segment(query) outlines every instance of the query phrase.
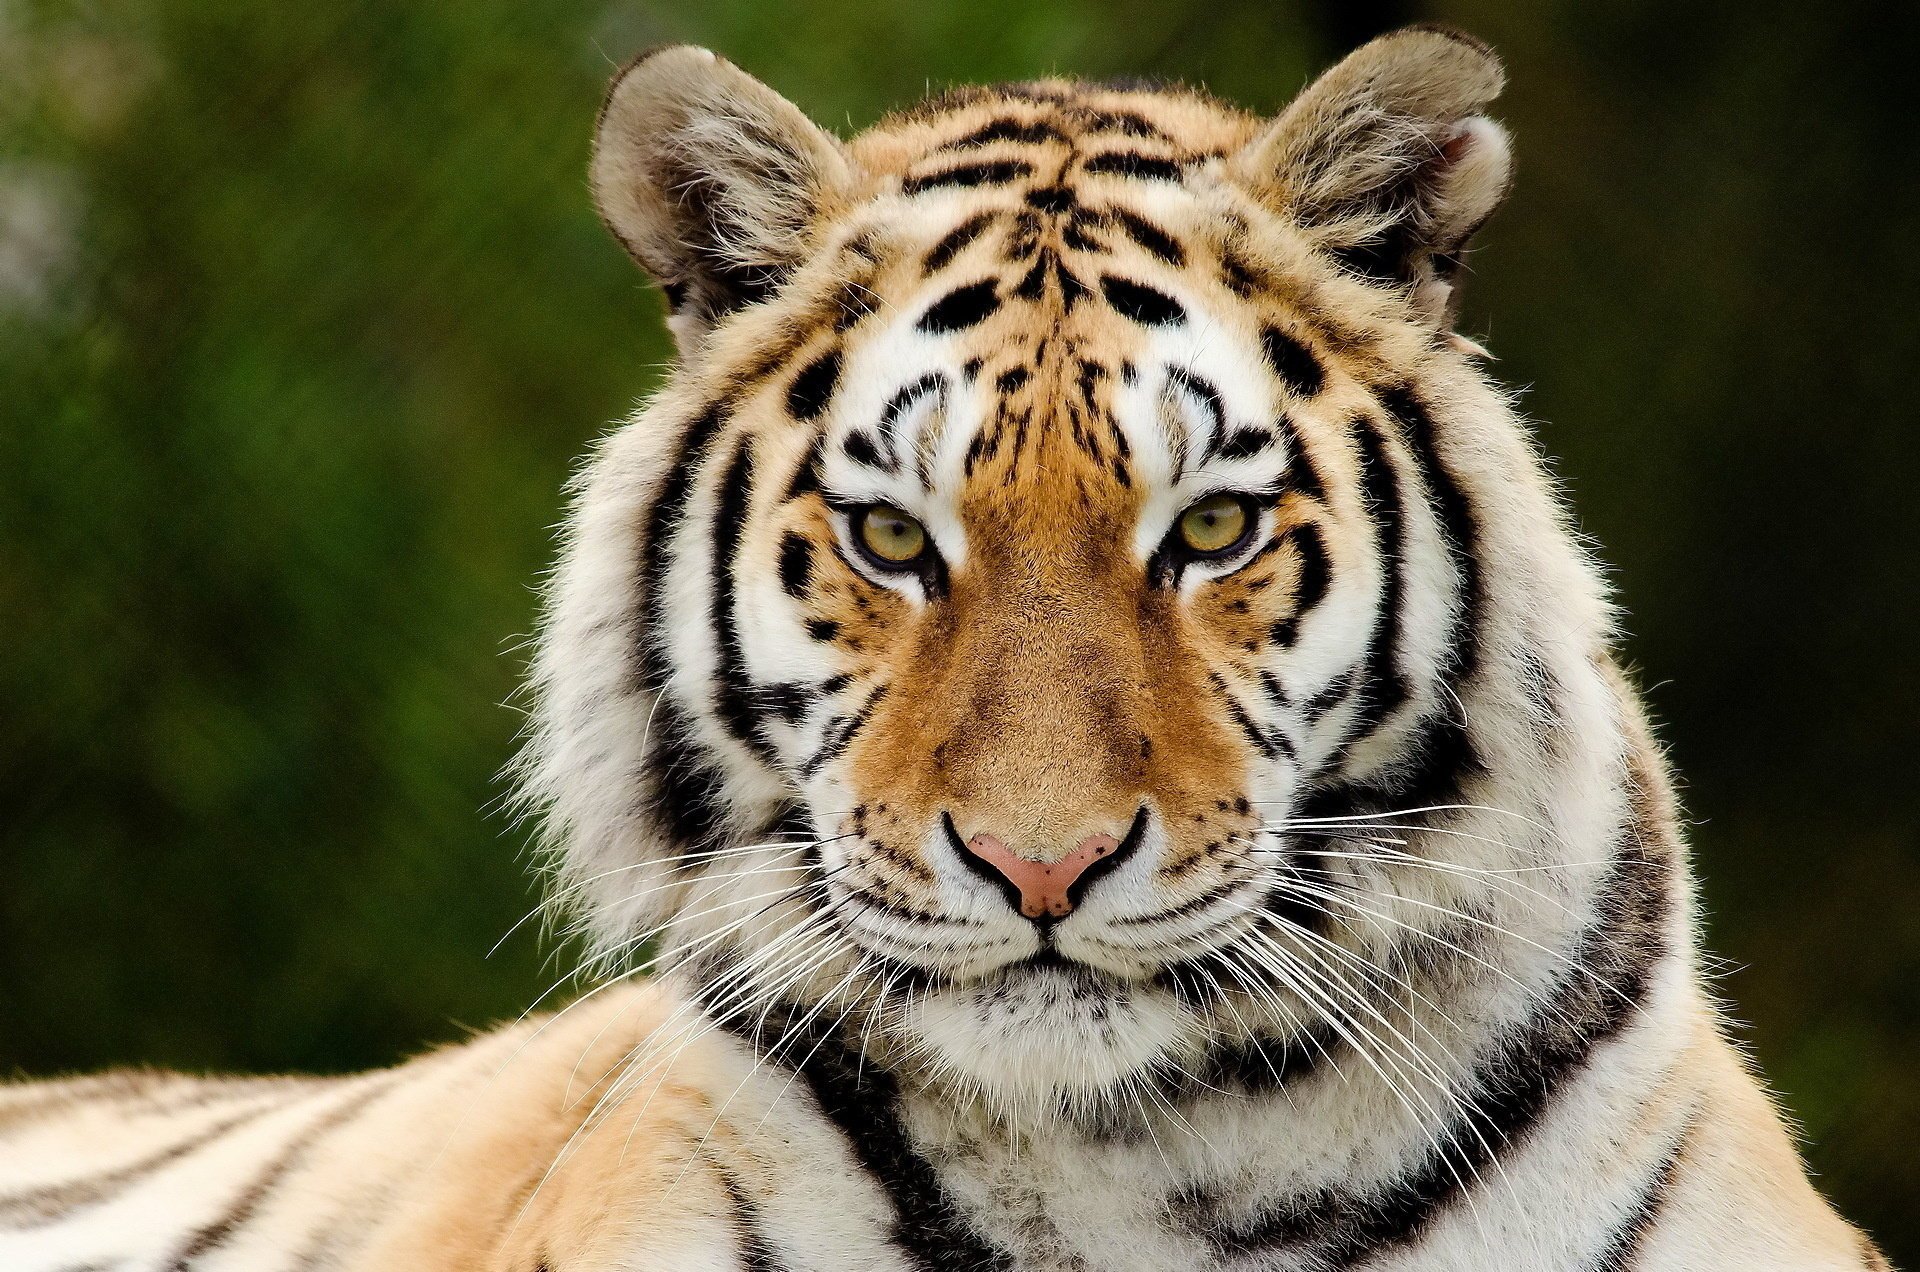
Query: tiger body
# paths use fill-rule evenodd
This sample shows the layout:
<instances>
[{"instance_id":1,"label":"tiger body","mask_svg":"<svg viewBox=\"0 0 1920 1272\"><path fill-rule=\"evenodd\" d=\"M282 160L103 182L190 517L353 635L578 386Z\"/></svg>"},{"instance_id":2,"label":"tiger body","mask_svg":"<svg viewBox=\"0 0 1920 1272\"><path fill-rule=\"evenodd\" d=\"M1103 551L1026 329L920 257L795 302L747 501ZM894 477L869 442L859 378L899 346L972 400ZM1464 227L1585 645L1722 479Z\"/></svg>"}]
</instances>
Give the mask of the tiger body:
<instances>
[{"instance_id":1,"label":"tiger body","mask_svg":"<svg viewBox=\"0 0 1920 1272\"><path fill-rule=\"evenodd\" d=\"M664 50L623 73L602 116L594 184L609 227L666 288L683 357L663 391L600 447L582 476L534 670L538 709L519 778L552 832L557 898L591 936L610 978L574 1006L380 1073L341 1080L208 1083L157 1077L10 1089L0 1101L0 1267L664 1269L1863 1269L1887 1265L1819 1196L1700 978L1689 870L1663 760L1613 659L1606 596L1514 411L1450 324L1458 255L1507 190L1506 137L1481 111L1501 87L1498 63L1464 36L1416 29L1367 45L1268 122L1181 90L1116 90L1063 81L956 92L839 143L758 82L698 49ZM619 974L646 945L658 975L639 986Z\"/></svg>"}]
</instances>

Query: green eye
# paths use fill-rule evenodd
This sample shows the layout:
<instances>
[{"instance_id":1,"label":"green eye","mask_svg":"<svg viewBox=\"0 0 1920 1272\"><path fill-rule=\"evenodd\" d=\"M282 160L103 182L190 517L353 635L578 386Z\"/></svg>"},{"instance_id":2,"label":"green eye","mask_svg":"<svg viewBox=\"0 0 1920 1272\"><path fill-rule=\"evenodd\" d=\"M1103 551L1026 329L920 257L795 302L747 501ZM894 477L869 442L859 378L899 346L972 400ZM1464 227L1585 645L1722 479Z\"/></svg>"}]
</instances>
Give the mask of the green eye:
<instances>
[{"instance_id":1,"label":"green eye","mask_svg":"<svg viewBox=\"0 0 1920 1272\"><path fill-rule=\"evenodd\" d=\"M1217 556L1239 546L1251 531L1253 518L1245 500L1234 494L1222 493L1210 496L1192 505L1181 515L1178 525L1180 538L1185 547L1199 556Z\"/></svg>"},{"instance_id":2,"label":"green eye","mask_svg":"<svg viewBox=\"0 0 1920 1272\"><path fill-rule=\"evenodd\" d=\"M884 568L898 568L914 564L927 553L928 537L922 523L896 507L882 504L869 506L859 514L854 527L854 536L861 549L876 564Z\"/></svg>"}]
</instances>

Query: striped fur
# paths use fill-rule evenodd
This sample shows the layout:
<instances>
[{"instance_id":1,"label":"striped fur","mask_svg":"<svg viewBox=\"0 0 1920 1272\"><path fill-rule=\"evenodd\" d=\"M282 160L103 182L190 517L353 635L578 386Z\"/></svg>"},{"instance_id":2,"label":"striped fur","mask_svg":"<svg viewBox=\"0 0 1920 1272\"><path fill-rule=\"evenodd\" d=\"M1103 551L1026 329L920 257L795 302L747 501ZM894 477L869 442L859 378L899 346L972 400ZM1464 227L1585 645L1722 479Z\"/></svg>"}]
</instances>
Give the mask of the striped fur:
<instances>
[{"instance_id":1,"label":"striped fur","mask_svg":"<svg viewBox=\"0 0 1920 1272\"><path fill-rule=\"evenodd\" d=\"M1459 256L1507 190L1506 136L1484 114L1503 76L1483 45L1418 28L1367 45L1266 122L1193 93L1052 82L952 92L841 143L740 70L698 49L665 49L622 72L601 119L593 182L609 226L667 292L683 358L662 391L598 449L581 476L535 666L536 720L518 777L551 832L556 906L590 934L607 982L572 1007L380 1073L327 1082L120 1076L0 1090L0 1268L1004 1270L1883 1268L1885 1261L1821 1201L1700 978L1690 871L1663 759L1613 658L1608 602L1518 418L1450 324ZM975 844L1064 871L1077 843L1111 846L1042 920ZM1183 545L1182 514L1221 493L1246 515L1249 533L1213 555ZM863 549L859 526L875 505L913 517L931 548L902 565Z\"/></svg>"}]
</instances>

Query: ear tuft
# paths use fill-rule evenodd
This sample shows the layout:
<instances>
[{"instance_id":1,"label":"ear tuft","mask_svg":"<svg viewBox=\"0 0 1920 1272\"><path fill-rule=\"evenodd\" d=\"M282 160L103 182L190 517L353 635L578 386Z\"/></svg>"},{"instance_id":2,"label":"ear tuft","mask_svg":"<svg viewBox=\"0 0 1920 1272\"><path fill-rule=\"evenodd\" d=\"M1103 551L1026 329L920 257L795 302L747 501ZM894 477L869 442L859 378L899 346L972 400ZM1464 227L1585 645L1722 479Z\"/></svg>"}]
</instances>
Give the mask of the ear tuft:
<instances>
[{"instance_id":1,"label":"ear tuft","mask_svg":"<svg viewBox=\"0 0 1920 1272\"><path fill-rule=\"evenodd\" d=\"M1511 152L1504 129L1481 113L1504 87L1504 70L1487 45L1452 29L1424 26L1403 29L1365 44L1315 81L1234 160L1236 174L1266 201L1285 212L1350 271L1406 287L1421 310L1442 323L1451 317L1453 275L1461 249L1503 200L1511 181Z\"/></svg>"},{"instance_id":2,"label":"ear tuft","mask_svg":"<svg viewBox=\"0 0 1920 1272\"><path fill-rule=\"evenodd\" d=\"M704 48L673 46L643 55L614 78L597 129L590 174L596 202L609 229L667 293L676 336L686 352L722 316L765 297L810 252L817 228L851 180L840 144L778 93Z\"/></svg>"}]
</instances>

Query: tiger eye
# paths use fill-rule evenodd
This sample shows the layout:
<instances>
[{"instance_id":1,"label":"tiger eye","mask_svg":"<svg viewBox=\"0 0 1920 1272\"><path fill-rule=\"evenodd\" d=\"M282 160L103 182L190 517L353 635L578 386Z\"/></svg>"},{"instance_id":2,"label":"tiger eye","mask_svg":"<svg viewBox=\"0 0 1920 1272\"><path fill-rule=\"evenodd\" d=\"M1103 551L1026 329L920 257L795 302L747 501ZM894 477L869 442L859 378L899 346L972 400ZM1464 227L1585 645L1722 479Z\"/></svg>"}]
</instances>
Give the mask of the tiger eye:
<instances>
[{"instance_id":1,"label":"tiger eye","mask_svg":"<svg viewBox=\"0 0 1920 1272\"><path fill-rule=\"evenodd\" d=\"M907 565L921 557L927 548L927 533L920 522L900 509L887 505L874 505L863 512L857 526L857 535L862 548L881 563L892 565Z\"/></svg>"},{"instance_id":2,"label":"tiger eye","mask_svg":"<svg viewBox=\"0 0 1920 1272\"><path fill-rule=\"evenodd\" d=\"M1221 493L1203 499L1188 508L1180 518L1179 531L1182 541L1189 550L1202 555L1218 554L1237 545L1247 534L1250 523L1250 512L1243 500L1232 494Z\"/></svg>"}]
</instances>

